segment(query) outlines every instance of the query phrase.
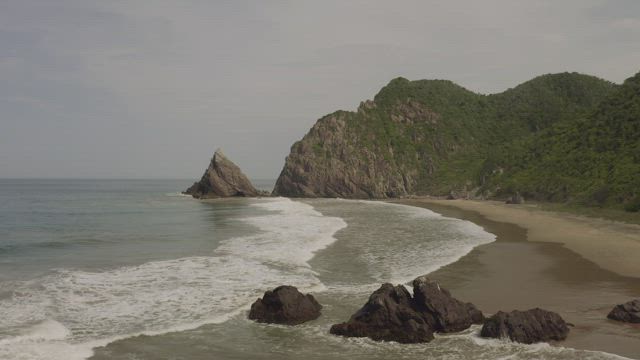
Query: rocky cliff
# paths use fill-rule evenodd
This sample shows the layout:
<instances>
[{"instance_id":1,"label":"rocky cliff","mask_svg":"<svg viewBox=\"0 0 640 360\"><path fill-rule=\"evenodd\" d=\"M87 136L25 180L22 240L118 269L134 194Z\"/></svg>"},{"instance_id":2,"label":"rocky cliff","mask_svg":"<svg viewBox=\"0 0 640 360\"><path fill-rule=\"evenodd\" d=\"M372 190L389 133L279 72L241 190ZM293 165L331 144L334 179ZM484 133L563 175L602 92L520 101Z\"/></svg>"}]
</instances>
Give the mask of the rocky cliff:
<instances>
[{"instance_id":1,"label":"rocky cliff","mask_svg":"<svg viewBox=\"0 0 640 360\"><path fill-rule=\"evenodd\" d=\"M504 170L499 162L488 162L496 153L509 155L506 144L516 143L557 124L586 114L616 89L616 85L594 77L573 73L565 73L541 76L500 94L484 95L474 93L449 81L441 80L408 81L402 78L394 79L371 100L362 102L356 112L338 111L321 118L302 139L293 145L274 189L274 195L305 197L383 198L420 194L444 195L452 192L464 196L484 195L479 192L489 177ZM483 188L484 192L497 193L500 188L498 184L491 189Z\"/></svg>"},{"instance_id":2,"label":"rocky cliff","mask_svg":"<svg viewBox=\"0 0 640 360\"><path fill-rule=\"evenodd\" d=\"M259 191L255 189L247 177L242 172L238 166L224 156L219 148L214 154L209 165L200 181L196 182L183 193L191 195L195 198L213 198L243 196L250 197L254 197L259 195Z\"/></svg>"},{"instance_id":3,"label":"rocky cliff","mask_svg":"<svg viewBox=\"0 0 640 360\"><path fill-rule=\"evenodd\" d=\"M377 132L366 123L377 121L369 117L376 117L377 104L371 100L361 104L357 113L337 112L320 119L303 139L294 145L275 187L275 194L288 196L317 197L381 198L400 196L415 192L421 171L428 171L432 165L429 152L415 152L412 156L398 147L403 145L387 138L387 134ZM415 141L423 140L418 134L406 134L402 131L414 126L432 126L437 123L439 115L417 102L408 101L397 105L389 119L400 136ZM417 166L420 161L425 166Z\"/></svg>"}]
</instances>

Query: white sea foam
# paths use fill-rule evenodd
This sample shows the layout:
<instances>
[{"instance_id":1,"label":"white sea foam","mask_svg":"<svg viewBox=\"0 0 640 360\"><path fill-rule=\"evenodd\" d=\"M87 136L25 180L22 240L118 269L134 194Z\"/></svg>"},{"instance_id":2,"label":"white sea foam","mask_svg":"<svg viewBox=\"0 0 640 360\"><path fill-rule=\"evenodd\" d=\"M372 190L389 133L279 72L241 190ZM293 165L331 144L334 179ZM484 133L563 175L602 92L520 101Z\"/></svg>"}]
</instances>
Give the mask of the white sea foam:
<instances>
[{"instance_id":1,"label":"white sea foam","mask_svg":"<svg viewBox=\"0 0 640 360\"><path fill-rule=\"evenodd\" d=\"M486 231L480 226L468 221L445 217L428 209L406 205L374 201L359 200L358 204L364 204L379 209L379 213L374 213L370 216L376 221L374 229L369 236L374 237L379 237L378 241L366 243L363 247L362 255L371 266L370 271L376 280L395 283L406 283L419 275L428 274L456 261L472 251L475 247L495 241L495 235Z\"/></svg>"},{"instance_id":2,"label":"white sea foam","mask_svg":"<svg viewBox=\"0 0 640 360\"><path fill-rule=\"evenodd\" d=\"M378 359L387 358L411 360L416 359L441 359L508 360L556 360L575 359L598 360L631 360L620 356L597 351L579 350L543 343L528 345L502 340L479 338L480 325L474 325L470 328L459 333L451 334L435 334L435 339L429 343L411 344L403 344L395 342L380 342L365 338L347 338L330 335L325 326L310 324L290 330L305 337L307 341L312 342L323 349L323 355L327 358L349 359L354 358L362 359L367 358ZM293 347L288 354L293 358L298 358L299 348Z\"/></svg>"},{"instance_id":3,"label":"white sea foam","mask_svg":"<svg viewBox=\"0 0 640 360\"><path fill-rule=\"evenodd\" d=\"M273 263L291 267L291 266L300 267L302 271L308 271L308 261L312 258L315 252L324 248L335 241L333 234L348 225L341 218L324 216L310 205L281 198L277 200L265 200L255 205L263 209L278 212L273 214L249 218L245 221L263 230L261 234L238 239L226 242L219 247L218 251L240 254L244 257L262 263ZM282 213L288 214L283 218Z\"/></svg>"},{"instance_id":4,"label":"white sea foam","mask_svg":"<svg viewBox=\"0 0 640 360\"><path fill-rule=\"evenodd\" d=\"M164 195L171 197L179 197L192 198L192 195L181 193L183 192L173 192L171 193L167 193Z\"/></svg>"},{"instance_id":5,"label":"white sea foam","mask_svg":"<svg viewBox=\"0 0 640 360\"><path fill-rule=\"evenodd\" d=\"M307 263L316 251L335 241L333 234L347 225L342 219L323 216L309 205L282 198L260 200L252 205L271 212L265 215L241 219L260 229L256 235L233 238L222 242L212 255L151 262L136 266L124 267L102 272L60 270L56 274L26 283L14 291L13 296L0 301L0 318L3 322L1 327L10 335L0 335L0 359L82 359L91 355L91 349L117 339L139 334L151 335L194 328L204 324L222 322L242 312L262 291L283 284L293 284L306 291L320 291L324 285L317 279Z\"/></svg>"}]
</instances>

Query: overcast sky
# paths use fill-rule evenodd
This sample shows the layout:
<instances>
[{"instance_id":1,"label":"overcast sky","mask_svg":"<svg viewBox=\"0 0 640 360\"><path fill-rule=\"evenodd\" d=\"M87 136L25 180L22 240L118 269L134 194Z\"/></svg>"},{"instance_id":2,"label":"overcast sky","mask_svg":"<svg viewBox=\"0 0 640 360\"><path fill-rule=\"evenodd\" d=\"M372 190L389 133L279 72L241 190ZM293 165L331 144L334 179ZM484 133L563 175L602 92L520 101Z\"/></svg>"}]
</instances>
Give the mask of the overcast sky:
<instances>
[{"instance_id":1,"label":"overcast sky","mask_svg":"<svg viewBox=\"0 0 640 360\"><path fill-rule=\"evenodd\" d=\"M577 71L620 82L640 70L640 0L517 1L513 0L470 1L205 1L0 0L0 177L198 178L218 146L252 178L276 178L292 143L302 137L313 123L323 115L339 109L354 110L361 100L370 98L393 77L402 76L409 79L446 78L479 93L499 92L543 73Z\"/></svg>"}]
</instances>

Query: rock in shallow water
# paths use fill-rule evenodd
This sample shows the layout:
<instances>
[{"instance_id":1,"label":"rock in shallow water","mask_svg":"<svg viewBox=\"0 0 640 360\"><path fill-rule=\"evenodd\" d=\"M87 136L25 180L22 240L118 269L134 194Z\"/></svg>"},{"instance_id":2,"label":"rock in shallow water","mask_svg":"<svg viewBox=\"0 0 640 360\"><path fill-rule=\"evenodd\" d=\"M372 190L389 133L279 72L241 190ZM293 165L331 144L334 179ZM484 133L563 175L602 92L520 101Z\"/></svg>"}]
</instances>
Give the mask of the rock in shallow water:
<instances>
[{"instance_id":1,"label":"rock in shallow water","mask_svg":"<svg viewBox=\"0 0 640 360\"><path fill-rule=\"evenodd\" d=\"M486 320L481 331L481 336L491 338L508 338L513 341L528 344L553 340L557 341L566 339L569 332L568 324L556 313L537 308L525 311L514 311L507 313L500 311Z\"/></svg>"},{"instance_id":2,"label":"rock in shallow water","mask_svg":"<svg viewBox=\"0 0 640 360\"><path fill-rule=\"evenodd\" d=\"M452 297L449 292L436 282L424 277L419 277L413 281L413 298L403 285L394 286L390 284L384 284L370 296L368 302L345 323L333 325L330 330L332 334L350 337L367 337L379 341L394 341L402 343L414 343L427 342L433 339L433 332L451 332L464 330L474 323L481 323L484 318L481 312L469 303L464 303Z\"/></svg>"},{"instance_id":3,"label":"rock in shallow water","mask_svg":"<svg viewBox=\"0 0 640 360\"><path fill-rule=\"evenodd\" d=\"M348 322L333 325L330 330L332 334L350 337L368 337L377 341L394 341L402 343L414 343L427 342L433 339L433 331L431 327L420 314L413 309L411 296L404 286L400 285L394 287L391 283L385 283L371 295L366 304L352 316Z\"/></svg>"},{"instance_id":4,"label":"rock in shallow water","mask_svg":"<svg viewBox=\"0 0 640 360\"><path fill-rule=\"evenodd\" d=\"M624 304L616 305L607 316L610 319L624 322L633 323L640 323L640 299L636 299L628 302Z\"/></svg>"},{"instance_id":5,"label":"rock in shallow water","mask_svg":"<svg viewBox=\"0 0 640 360\"><path fill-rule=\"evenodd\" d=\"M414 308L422 314L428 320L435 332L441 332L445 333L462 331L468 328L473 324L481 324L484 320L483 314L472 303L465 303L451 296L448 290L443 288L436 282L423 276L413 280L414 304Z\"/></svg>"},{"instance_id":6,"label":"rock in shallow water","mask_svg":"<svg viewBox=\"0 0 640 360\"><path fill-rule=\"evenodd\" d=\"M259 322L292 325L300 324L318 318L322 307L311 294L301 294L296 287L290 286L280 286L271 291L267 291L262 298L253 303L248 318Z\"/></svg>"}]
</instances>

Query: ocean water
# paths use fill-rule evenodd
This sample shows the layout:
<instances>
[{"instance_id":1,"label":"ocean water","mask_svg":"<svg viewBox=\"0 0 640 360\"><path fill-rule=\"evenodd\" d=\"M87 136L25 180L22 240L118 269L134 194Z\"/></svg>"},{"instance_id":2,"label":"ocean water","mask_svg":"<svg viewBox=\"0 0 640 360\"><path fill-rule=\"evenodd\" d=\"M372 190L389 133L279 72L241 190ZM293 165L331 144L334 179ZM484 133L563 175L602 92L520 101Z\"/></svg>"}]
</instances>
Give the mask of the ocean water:
<instances>
[{"instance_id":1,"label":"ocean water","mask_svg":"<svg viewBox=\"0 0 640 360\"><path fill-rule=\"evenodd\" d=\"M331 324L346 320L383 281L402 284L459 259L476 246L494 241L494 236L472 223L445 217L425 209L379 202L327 199L302 201L279 198L198 201L179 194L191 181L165 180L0 180L0 359L284 359L386 359L390 358L459 359L613 359L614 355L543 345L529 346L478 338L478 326L459 334L439 336L430 344L406 345L336 337L327 333ZM322 318L297 327L257 324L245 319L250 304L266 290L287 283L313 293L324 306ZM263 180L260 185L267 189L272 183Z\"/></svg>"}]
</instances>

